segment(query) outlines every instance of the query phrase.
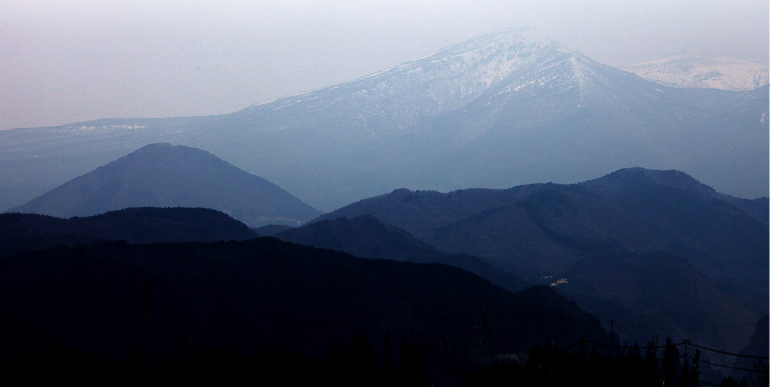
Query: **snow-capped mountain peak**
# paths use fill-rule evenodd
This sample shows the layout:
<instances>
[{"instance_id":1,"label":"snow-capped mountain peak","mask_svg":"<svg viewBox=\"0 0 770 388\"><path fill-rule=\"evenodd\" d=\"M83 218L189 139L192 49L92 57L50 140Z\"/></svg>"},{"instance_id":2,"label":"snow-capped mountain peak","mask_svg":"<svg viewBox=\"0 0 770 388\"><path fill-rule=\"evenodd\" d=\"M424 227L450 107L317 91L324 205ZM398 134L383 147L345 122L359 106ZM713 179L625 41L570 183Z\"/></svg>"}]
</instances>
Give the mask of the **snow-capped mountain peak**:
<instances>
[{"instance_id":1,"label":"snow-capped mountain peak","mask_svg":"<svg viewBox=\"0 0 770 388\"><path fill-rule=\"evenodd\" d=\"M762 65L726 56L711 56L692 49L686 49L679 52L658 60L642 63L624 68L624 70L638 75L646 79L668 86L687 88L711 88L736 91L743 91L752 90L768 84L768 67Z\"/></svg>"},{"instance_id":2,"label":"snow-capped mountain peak","mask_svg":"<svg viewBox=\"0 0 770 388\"><path fill-rule=\"evenodd\" d=\"M432 117L461 108L492 89L526 87L531 84L540 85L556 75L534 75L530 77L521 77L525 74L541 72L549 67L554 68L556 62L563 62L582 55L569 49L566 45L548 38L534 28L518 28L483 35L465 42L448 46L430 55L345 83L314 91L254 105L246 109L255 112L301 109L308 112L329 108L330 101L340 116L352 117L345 112L366 112L360 122L354 136L359 138L370 139L398 132L415 124L423 118ZM377 122L376 128L372 124L373 120Z\"/></svg>"}]
</instances>

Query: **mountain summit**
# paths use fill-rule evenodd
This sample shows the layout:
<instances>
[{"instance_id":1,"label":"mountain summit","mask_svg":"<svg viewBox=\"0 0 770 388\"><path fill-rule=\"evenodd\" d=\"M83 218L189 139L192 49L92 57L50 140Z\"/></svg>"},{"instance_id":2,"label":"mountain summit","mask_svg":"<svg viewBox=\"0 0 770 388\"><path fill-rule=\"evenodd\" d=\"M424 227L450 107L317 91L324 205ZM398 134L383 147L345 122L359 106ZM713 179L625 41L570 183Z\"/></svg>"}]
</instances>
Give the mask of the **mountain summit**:
<instances>
[{"instance_id":1,"label":"mountain summit","mask_svg":"<svg viewBox=\"0 0 770 388\"><path fill-rule=\"evenodd\" d=\"M284 115L288 112L301 111L313 116L322 111L321 119L351 120L354 140L365 141L411 129L422 120L444 114L463 107L490 92L496 95L513 92L525 92L533 87L555 87L552 82L566 74L574 83L583 76L581 69L592 60L547 37L534 28L521 28L486 34L466 42L449 46L431 55L349 82L315 91L255 105L239 113L244 116L261 115L269 111L273 115ZM281 130L283 122L276 122L274 126L262 126L259 131Z\"/></svg>"},{"instance_id":2,"label":"mountain summit","mask_svg":"<svg viewBox=\"0 0 770 388\"><path fill-rule=\"evenodd\" d=\"M361 198L407 186L446 191L467 187L504 187L536 181L576 182L633 165L687 171L725 192L746 197L764 196L767 190L767 124L767 95L757 91L740 93L698 89L669 88L597 62L533 29L518 29L485 35L444 49L426 57L347 83L258 105L213 121L209 129L191 134L188 140L255 170L276 160L284 160L266 176L328 211ZM736 166L728 173L723 167ZM237 149L253 150L244 154Z\"/></svg>"},{"instance_id":3,"label":"mountain summit","mask_svg":"<svg viewBox=\"0 0 770 388\"><path fill-rule=\"evenodd\" d=\"M35 213L61 217L88 216L130 207L154 206L159 207L174 207L178 206L211 208L222 211L252 227L275 223L297 225L321 214L277 186L259 177L247 173L207 152L189 147L166 144L151 144L65 184L35 199L20 207L8 210L14 212Z\"/></svg>"}]
</instances>

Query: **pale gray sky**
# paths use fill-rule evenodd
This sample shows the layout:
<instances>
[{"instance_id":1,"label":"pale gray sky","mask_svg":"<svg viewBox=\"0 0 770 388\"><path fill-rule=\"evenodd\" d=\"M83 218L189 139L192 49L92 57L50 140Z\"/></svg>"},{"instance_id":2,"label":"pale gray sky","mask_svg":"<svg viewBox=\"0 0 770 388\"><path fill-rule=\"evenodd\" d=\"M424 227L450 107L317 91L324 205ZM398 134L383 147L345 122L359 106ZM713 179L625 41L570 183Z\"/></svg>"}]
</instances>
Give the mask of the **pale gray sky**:
<instances>
[{"instance_id":1,"label":"pale gray sky","mask_svg":"<svg viewBox=\"0 0 770 388\"><path fill-rule=\"evenodd\" d=\"M687 47L711 54L726 55L768 65L768 22L770 10L767 0L507 0L503 1L417 0L246 1L72 0L0 0L0 129L54 125L108 117L166 117L230 113L256 102L333 85L388 68L487 32L530 25L594 59L615 67L657 59Z\"/></svg>"}]
</instances>

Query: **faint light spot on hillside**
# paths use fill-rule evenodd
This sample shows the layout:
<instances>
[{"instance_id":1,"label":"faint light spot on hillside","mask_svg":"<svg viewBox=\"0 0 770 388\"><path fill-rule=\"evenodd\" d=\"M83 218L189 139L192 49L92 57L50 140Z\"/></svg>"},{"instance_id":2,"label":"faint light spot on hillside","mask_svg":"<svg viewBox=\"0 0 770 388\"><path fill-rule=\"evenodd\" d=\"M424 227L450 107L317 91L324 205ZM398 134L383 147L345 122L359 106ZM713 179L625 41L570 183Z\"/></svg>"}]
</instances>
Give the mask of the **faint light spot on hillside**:
<instances>
[{"instance_id":1,"label":"faint light spot on hillside","mask_svg":"<svg viewBox=\"0 0 770 388\"><path fill-rule=\"evenodd\" d=\"M560 284L566 284L568 283L568 279L564 278L561 278L556 281L550 284L551 287L554 287Z\"/></svg>"}]
</instances>

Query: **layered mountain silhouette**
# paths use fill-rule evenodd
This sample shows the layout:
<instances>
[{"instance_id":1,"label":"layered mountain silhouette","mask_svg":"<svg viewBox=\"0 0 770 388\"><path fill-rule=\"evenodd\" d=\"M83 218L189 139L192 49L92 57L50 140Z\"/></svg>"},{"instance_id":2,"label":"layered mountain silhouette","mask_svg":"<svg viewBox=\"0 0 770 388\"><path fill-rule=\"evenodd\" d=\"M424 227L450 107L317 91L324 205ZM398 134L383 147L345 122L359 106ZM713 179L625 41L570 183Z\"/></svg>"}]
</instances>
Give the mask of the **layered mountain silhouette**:
<instances>
[{"instance_id":1,"label":"layered mountain silhouette","mask_svg":"<svg viewBox=\"0 0 770 388\"><path fill-rule=\"evenodd\" d=\"M57 246L76 246L102 241L116 241L120 240L135 243L172 242L207 242L251 239L257 237L255 232L244 224L219 211L202 208L130 208L88 217L75 217L66 219L36 214L14 213L0 214L0 258L11 256L28 251Z\"/></svg>"},{"instance_id":2,"label":"layered mountain silhouette","mask_svg":"<svg viewBox=\"0 0 770 388\"><path fill-rule=\"evenodd\" d=\"M63 182L143 145L158 142L170 142L206 149L257 175L265 177L321 209L329 210L403 186L448 191L470 187L502 188L536 181L577 182L633 165L685 171L725 193L744 198L768 196L768 87L742 92L667 87L595 61L531 29L515 29L481 36L393 68L332 87L262 103L228 115L181 119L138 119L104 120L57 127L13 130L0 132L0 156L5 178L0 191L8 206L17 205Z\"/></svg>"},{"instance_id":3,"label":"layered mountain silhouette","mask_svg":"<svg viewBox=\"0 0 770 388\"><path fill-rule=\"evenodd\" d=\"M359 257L371 259L384 259L420 263L440 263L460 268L484 278L506 290L516 292L532 285L531 284L501 269L492 266L482 259L462 254L444 254L433 247L415 238L401 228L386 224L371 216L359 216L351 219L343 218L332 220L323 220L296 228L279 232L272 236L282 240L320 248L331 249L348 253Z\"/></svg>"},{"instance_id":4,"label":"layered mountain silhouette","mask_svg":"<svg viewBox=\"0 0 770 388\"><path fill-rule=\"evenodd\" d=\"M566 270L577 261L589 255L639 254L649 252L666 251L697 258L696 267L713 278L753 286L757 290L766 288L767 220L760 219L768 199L752 201L724 196L679 171L659 171L634 168L618 171L601 178L573 185L531 184L503 190L473 189L445 193L400 189L388 194L363 200L323 215L321 219L371 215L398 227L445 252L463 252L476 255L504 268L535 278Z\"/></svg>"},{"instance_id":5,"label":"layered mountain silhouette","mask_svg":"<svg viewBox=\"0 0 770 388\"><path fill-rule=\"evenodd\" d=\"M605 322L616 321L627 339L645 341L654 334L666 333L700 339L738 351L737 346L747 340L756 319L767 311L768 227L766 215L767 199L745 200L721 194L681 172L630 168L617 171L600 178L572 185L544 184L525 185L503 190L473 189L446 193L400 189L388 194L363 200L322 216L328 220L368 215L400 228L445 253L463 253L482 258L491 264L534 283L549 284L574 299Z\"/></svg>"},{"instance_id":6,"label":"layered mountain silhouette","mask_svg":"<svg viewBox=\"0 0 770 388\"><path fill-rule=\"evenodd\" d=\"M403 336L428 352L443 352L445 356L478 364L481 349L476 344L480 335L475 327L484 308L498 327L487 351L491 354L526 351L533 345L550 341L561 346L574 344L580 337L606 342L609 338L596 319L548 288L541 286L534 301L527 294L511 294L470 273L447 265L406 263L389 260L364 260L344 253L301 246L270 238L259 238L241 242L129 244L125 242L104 242L72 248L56 247L0 260L0 292L14 298L0 298L0 308L13 318L0 322L0 356L7 357L31 352L53 342L122 359L136 350L141 338L142 310L150 317L146 324L150 359L155 360L166 351L176 358L202 346L247 355L257 343L276 344L289 351L316 357L331 353L335 346L347 346L353 337L363 332L376 347L376 354L382 354L383 340L391 336L394 348Z\"/></svg>"},{"instance_id":7,"label":"layered mountain silhouette","mask_svg":"<svg viewBox=\"0 0 770 388\"><path fill-rule=\"evenodd\" d=\"M152 144L96 169L30 201L24 205L10 210L10 212L33 213L61 217L88 216L131 207L201 207L219 210L252 227L274 224L298 225L319 215L319 212L284 190L266 180L239 169L207 152L189 147L164 144Z\"/></svg>"}]
</instances>

